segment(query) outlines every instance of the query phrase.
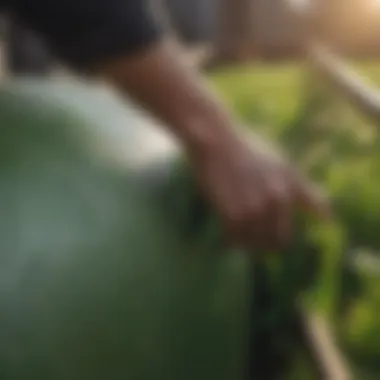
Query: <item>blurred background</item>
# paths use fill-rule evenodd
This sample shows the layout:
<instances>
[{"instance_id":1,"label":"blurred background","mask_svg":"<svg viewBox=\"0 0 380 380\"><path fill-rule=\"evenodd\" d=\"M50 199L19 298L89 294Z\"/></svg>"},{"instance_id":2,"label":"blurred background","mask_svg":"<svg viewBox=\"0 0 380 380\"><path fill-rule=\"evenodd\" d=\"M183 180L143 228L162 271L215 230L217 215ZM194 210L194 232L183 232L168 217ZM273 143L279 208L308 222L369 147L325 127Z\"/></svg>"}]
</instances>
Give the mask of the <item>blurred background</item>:
<instances>
[{"instance_id":1,"label":"blurred background","mask_svg":"<svg viewBox=\"0 0 380 380\"><path fill-rule=\"evenodd\" d=\"M267 379L327 379L336 380L353 379L368 380L380 378L380 324L377 316L380 309L380 234L380 142L379 138L380 96L376 87L380 82L380 0L167 0L158 4L166 14L167 25L199 68L243 123L278 143L309 176L320 183L331 198L335 217L333 226L321 228L313 227L307 232L300 228L292 248L282 254L283 260L276 272L274 263L257 263L255 269L255 298L252 305L255 317L252 321L252 378Z\"/></svg>"},{"instance_id":2,"label":"blurred background","mask_svg":"<svg viewBox=\"0 0 380 380\"><path fill-rule=\"evenodd\" d=\"M380 82L380 0L153 0L153 11L164 22L186 58L199 69L244 125L267 136L281 146L305 172L322 186L331 198L335 216L331 226L299 231L291 248L278 259L280 265L265 261L255 265L255 296L252 306L256 314L253 322L251 367L253 379L282 379L371 380L380 379L380 213L380 95L376 87ZM60 72L38 37L23 29L10 15L3 24L2 72L15 76L27 74L54 75Z\"/></svg>"}]
</instances>

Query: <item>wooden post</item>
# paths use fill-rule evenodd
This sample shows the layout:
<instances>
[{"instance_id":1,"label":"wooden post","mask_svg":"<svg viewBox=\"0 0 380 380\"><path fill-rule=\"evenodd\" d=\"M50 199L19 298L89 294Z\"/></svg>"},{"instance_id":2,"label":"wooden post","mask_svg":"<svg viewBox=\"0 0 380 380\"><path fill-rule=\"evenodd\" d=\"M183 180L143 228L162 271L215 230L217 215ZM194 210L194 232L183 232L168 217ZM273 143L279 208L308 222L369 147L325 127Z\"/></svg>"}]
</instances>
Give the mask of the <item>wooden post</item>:
<instances>
[{"instance_id":1,"label":"wooden post","mask_svg":"<svg viewBox=\"0 0 380 380\"><path fill-rule=\"evenodd\" d=\"M255 0L219 0L219 4L216 36L215 43L215 49L214 60L221 63L228 62L244 62L250 60L255 54L255 43L253 33L253 15Z\"/></svg>"}]
</instances>

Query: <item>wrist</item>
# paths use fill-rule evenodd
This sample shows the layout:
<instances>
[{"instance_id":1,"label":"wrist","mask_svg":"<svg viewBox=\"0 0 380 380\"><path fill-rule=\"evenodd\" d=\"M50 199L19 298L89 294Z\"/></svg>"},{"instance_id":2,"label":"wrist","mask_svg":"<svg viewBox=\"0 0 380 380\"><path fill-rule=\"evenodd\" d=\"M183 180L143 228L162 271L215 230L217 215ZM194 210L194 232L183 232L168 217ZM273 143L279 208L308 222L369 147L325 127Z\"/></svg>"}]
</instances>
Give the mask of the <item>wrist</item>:
<instances>
[{"instance_id":1,"label":"wrist","mask_svg":"<svg viewBox=\"0 0 380 380\"><path fill-rule=\"evenodd\" d=\"M204 118L201 120L192 120L185 123L181 129L180 137L185 148L190 157L190 158L197 159L207 156L221 153L226 151L233 142L238 140L238 135L231 123L225 121L227 120L215 120L215 118Z\"/></svg>"}]
</instances>

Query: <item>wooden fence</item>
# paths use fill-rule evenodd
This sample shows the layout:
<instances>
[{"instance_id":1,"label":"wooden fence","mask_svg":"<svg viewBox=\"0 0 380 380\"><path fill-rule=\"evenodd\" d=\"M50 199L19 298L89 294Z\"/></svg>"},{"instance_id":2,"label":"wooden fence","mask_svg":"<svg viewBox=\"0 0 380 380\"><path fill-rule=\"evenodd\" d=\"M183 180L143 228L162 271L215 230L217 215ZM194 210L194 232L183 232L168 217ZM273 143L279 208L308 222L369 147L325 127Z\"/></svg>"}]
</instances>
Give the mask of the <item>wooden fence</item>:
<instances>
[{"instance_id":1,"label":"wooden fence","mask_svg":"<svg viewBox=\"0 0 380 380\"><path fill-rule=\"evenodd\" d=\"M320 80L328 83L331 90L337 97L344 98L358 111L378 123L380 119L380 92L373 84L369 83L348 64L343 57L333 51L333 48L318 42L315 36L311 34L310 29L305 31L304 51L308 63ZM326 318L311 311L301 307L299 311L303 333L312 358L323 380L356 380L354 376L349 362L336 344L334 332ZM295 3L285 0L294 13L298 15L300 21L305 25L305 14L295 7Z\"/></svg>"}]
</instances>

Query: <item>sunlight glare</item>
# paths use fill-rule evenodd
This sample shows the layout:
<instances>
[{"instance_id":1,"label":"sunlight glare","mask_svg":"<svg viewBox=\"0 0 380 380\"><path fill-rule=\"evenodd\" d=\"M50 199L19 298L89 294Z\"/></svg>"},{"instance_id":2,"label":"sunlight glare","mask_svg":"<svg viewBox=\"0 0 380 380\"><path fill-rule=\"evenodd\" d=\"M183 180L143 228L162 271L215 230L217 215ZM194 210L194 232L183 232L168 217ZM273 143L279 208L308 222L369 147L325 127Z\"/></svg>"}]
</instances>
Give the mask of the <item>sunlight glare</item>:
<instances>
[{"instance_id":1,"label":"sunlight glare","mask_svg":"<svg viewBox=\"0 0 380 380\"><path fill-rule=\"evenodd\" d=\"M370 6L373 6L371 7L377 9L375 10L380 10L380 0L370 0L369 3L370 1Z\"/></svg>"}]
</instances>

